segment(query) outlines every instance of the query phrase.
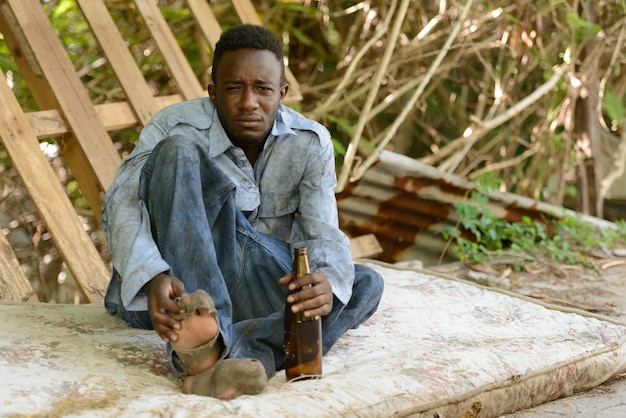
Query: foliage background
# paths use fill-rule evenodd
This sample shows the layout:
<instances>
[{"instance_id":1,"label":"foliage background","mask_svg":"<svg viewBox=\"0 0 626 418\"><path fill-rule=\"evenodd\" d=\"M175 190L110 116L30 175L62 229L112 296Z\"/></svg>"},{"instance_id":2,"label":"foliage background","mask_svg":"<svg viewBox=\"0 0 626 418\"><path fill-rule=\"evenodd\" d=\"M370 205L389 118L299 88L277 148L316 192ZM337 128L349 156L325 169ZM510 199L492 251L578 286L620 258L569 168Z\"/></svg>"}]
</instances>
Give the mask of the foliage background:
<instances>
[{"instance_id":1,"label":"foliage background","mask_svg":"<svg viewBox=\"0 0 626 418\"><path fill-rule=\"evenodd\" d=\"M254 3L264 24L282 37L286 46L286 61L300 83L304 99L293 107L325 124L331 131L335 145L340 185L357 178L380 149L390 149L467 178L478 181L485 172L500 180L500 189L604 217L605 199L615 194L614 182L622 177L626 155L626 49L626 1L542 0L534 2L468 1L419 2L407 0L363 1L319 0L263 0ZM43 300L60 299L57 285L64 272L61 261L27 197L4 149L0 146L1 225ZM41 0L94 104L125 100L124 93L73 0ZM176 86L170 81L159 54L132 1L105 0L108 7L155 95L176 94ZM207 84L212 53L196 29L183 0L161 0L157 1L202 84ZM108 256L105 241L62 156L52 152L50 158L105 260ZM38 110L7 49L0 38L0 64L25 111ZM223 28L240 23L230 1L220 0L208 2ZM112 138L122 155L131 151L139 134L135 129L112 132ZM43 141L54 145L54 137Z\"/></svg>"}]
</instances>

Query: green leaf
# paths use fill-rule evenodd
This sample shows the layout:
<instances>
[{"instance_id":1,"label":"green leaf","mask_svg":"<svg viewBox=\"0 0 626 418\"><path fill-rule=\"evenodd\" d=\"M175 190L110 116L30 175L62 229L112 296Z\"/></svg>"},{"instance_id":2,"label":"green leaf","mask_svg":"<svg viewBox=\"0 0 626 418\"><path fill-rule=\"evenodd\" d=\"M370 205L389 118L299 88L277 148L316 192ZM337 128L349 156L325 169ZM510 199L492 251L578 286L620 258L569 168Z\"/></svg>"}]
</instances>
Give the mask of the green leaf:
<instances>
[{"instance_id":1,"label":"green leaf","mask_svg":"<svg viewBox=\"0 0 626 418\"><path fill-rule=\"evenodd\" d=\"M338 140L335 138L331 138L332 144L333 144L334 152L335 156L345 156L347 150L343 143L342 143Z\"/></svg>"},{"instance_id":2,"label":"green leaf","mask_svg":"<svg viewBox=\"0 0 626 418\"><path fill-rule=\"evenodd\" d=\"M496 177L496 174L492 171L482 173L476 177L474 181L477 186L478 190L486 194L490 192L498 190L502 182L501 178Z\"/></svg>"},{"instance_id":3,"label":"green leaf","mask_svg":"<svg viewBox=\"0 0 626 418\"><path fill-rule=\"evenodd\" d=\"M477 204L478 206L483 207L489 202L489 198L485 195L481 193L473 192L472 193L471 198L473 202Z\"/></svg>"},{"instance_id":4,"label":"green leaf","mask_svg":"<svg viewBox=\"0 0 626 418\"><path fill-rule=\"evenodd\" d=\"M566 15L566 20L569 25L575 30L578 40L597 35L603 28L599 25L582 19L574 13L568 12Z\"/></svg>"},{"instance_id":5,"label":"green leaf","mask_svg":"<svg viewBox=\"0 0 626 418\"><path fill-rule=\"evenodd\" d=\"M606 90L604 97L603 105L609 118L613 121L621 124L623 120L626 113L624 102L616 95Z\"/></svg>"},{"instance_id":6,"label":"green leaf","mask_svg":"<svg viewBox=\"0 0 626 418\"><path fill-rule=\"evenodd\" d=\"M57 18L65 16L69 10L73 9L75 6L74 2L69 0L62 0L54 10L52 16L52 17Z\"/></svg>"},{"instance_id":7,"label":"green leaf","mask_svg":"<svg viewBox=\"0 0 626 418\"><path fill-rule=\"evenodd\" d=\"M301 43L307 46L312 46L313 44L313 40L303 32L296 27L291 25L288 26L288 27L290 34L294 36L300 44Z\"/></svg>"}]
</instances>

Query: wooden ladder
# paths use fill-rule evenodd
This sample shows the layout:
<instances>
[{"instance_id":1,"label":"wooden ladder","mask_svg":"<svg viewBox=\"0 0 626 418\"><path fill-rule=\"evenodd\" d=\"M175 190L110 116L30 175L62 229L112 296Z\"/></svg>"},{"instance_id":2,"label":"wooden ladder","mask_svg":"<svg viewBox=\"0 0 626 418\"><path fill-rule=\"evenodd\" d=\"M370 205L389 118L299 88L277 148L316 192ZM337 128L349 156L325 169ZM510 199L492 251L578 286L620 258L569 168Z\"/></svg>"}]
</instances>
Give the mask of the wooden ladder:
<instances>
[{"instance_id":1,"label":"wooden ladder","mask_svg":"<svg viewBox=\"0 0 626 418\"><path fill-rule=\"evenodd\" d=\"M107 60L119 80L127 100L122 102L93 105L87 93L39 0L0 0L0 30L40 110L36 112L24 112L7 83L4 73L0 72L0 138L19 173L41 219L51 236L68 269L86 301L93 302L103 299L110 274L110 267L105 264L87 233L56 175L39 147L39 138L57 137L66 161L96 217L100 221L101 200L104 192L111 183L121 159L113 144L109 132L134 126L144 126L157 111L165 105L207 95L178 44L166 20L153 0L133 0L164 60L165 64L180 94L160 97L152 96L141 71L127 47L103 0L76 0ZM0 234L0 301L37 301L34 292L4 234ZM187 0L186 4L199 30L212 50L221 33L221 28L206 0ZM262 24L250 0L232 0L232 4L242 23ZM300 88L292 73L287 68L286 77L290 87L286 103L301 101Z\"/></svg>"}]
</instances>

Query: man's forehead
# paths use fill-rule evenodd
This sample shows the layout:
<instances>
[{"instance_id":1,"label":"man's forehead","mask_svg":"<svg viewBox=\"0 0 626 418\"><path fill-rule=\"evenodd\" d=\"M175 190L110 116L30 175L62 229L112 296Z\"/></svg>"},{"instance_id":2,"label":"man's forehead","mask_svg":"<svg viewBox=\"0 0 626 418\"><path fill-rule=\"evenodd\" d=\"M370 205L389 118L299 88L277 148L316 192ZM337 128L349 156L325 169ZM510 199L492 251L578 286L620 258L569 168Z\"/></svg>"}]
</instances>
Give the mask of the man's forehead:
<instances>
[{"instance_id":1,"label":"man's forehead","mask_svg":"<svg viewBox=\"0 0 626 418\"><path fill-rule=\"evenodd\" d=\"M249 79L252 78L259 81L266 82L273 82L273 78L281 76L281 67L282 63L278 61L274 54L270 50L252 49L240 49L226 52L220 61L217 68L219 77L224 83L230 80L237 80L244 76ZM213 68L214 72L217 69Z\"/></svg>"}]
</instances>

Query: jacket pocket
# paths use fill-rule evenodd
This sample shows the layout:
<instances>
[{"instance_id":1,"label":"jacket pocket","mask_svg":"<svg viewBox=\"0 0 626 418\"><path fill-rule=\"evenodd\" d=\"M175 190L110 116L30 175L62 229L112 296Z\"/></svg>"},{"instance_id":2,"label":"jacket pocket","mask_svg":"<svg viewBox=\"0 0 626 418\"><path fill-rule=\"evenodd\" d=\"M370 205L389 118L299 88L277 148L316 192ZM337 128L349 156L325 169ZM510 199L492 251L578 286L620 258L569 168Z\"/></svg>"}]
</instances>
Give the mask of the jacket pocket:
<instances>
[{"instance_id":1,"label":"jacket pocket","mask_svg":"<svg viewBox=\"0 0 626 418\"><path fill-rule=\"evenodd\" d=\"M261 203L259 211L259 217L264 218L278 218L291 215L297 210L300 200L297 189L290 190L261 193Z\"/></svg>"}]
</instances>

